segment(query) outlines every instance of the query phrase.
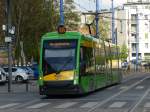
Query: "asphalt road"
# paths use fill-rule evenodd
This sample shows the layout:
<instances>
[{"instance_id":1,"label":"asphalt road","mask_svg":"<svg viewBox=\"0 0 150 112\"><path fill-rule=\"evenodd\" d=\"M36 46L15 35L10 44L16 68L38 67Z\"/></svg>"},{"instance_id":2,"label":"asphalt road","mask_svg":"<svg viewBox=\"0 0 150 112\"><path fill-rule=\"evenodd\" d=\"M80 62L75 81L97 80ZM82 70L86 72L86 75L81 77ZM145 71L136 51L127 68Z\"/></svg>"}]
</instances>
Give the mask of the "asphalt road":
<instances>
[{"instance_id":1,"label":"asphalt road","mask_svg":"<svg viewBox=\"0 0 150 112\"><path fill-rule=\"evenodd\" d=\"M83 96L53 96L49 97L41 96L38 93L38 88L36 84L36 82L32 81L30 82L29 86L29 90L30 91L26 92L26 85L24 84L13 84L12 89L13 87L13 89L12 93L7 93L7 85L1 85L0 88L0 112L150 112L150 74L143 73L139 73L125 78L121 84L102 89L93 93Z\"/></svg>"}]
</instances>

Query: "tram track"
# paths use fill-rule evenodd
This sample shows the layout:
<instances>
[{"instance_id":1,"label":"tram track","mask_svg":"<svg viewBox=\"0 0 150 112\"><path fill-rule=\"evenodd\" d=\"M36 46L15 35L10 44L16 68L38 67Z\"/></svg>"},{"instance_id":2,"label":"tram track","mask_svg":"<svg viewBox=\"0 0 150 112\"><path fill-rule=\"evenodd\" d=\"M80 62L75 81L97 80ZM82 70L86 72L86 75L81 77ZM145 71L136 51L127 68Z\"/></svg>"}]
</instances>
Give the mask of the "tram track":
<instances>
[{"instance_id":1,"label":"tram track","mask_svg":"<svg viewBox=\"0 0 150 112\"><path fill-rule=\"evenodd\" d=\"M145 77L131 85L131 86L122 90L114 95L110 97L105 100L104 100L100 103L95 106L87 111L88 112L94 112L95 110L96 109L101 106L112 100L122 94L126 92L136 86L144 81L149 78L150 78L150 76L147 76ZM145 93L139 101L132 107L130 109L128 112L134 112L134 107L136 110L136 106L137 106L141 103L144 98L143 97L145 97L150 91L150 90L147 90Z\"/></svg>"},{"instance_id":2,"label":"tram track","mask_svg":"<svg viewBox=\"0 0 150 112\"><path fill-rule=\"evenodd\" d=\"M149 93L150 91L150 87L143 95L135 104L136 105L134 105L127 111L130 112L134 112L136 109L142 102Z\"/></svg>"}]
</instances>

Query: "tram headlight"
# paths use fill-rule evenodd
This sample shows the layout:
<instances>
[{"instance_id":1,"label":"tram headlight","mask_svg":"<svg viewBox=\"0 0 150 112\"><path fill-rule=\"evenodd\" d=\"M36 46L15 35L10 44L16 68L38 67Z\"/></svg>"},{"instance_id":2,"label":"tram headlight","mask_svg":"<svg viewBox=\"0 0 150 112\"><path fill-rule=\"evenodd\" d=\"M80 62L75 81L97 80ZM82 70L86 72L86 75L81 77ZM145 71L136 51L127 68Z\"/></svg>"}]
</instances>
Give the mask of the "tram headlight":
<instances>
[{"instance_id":1,"label":"tram headlight","mask_svg":"<svg viewBox=\"0 0 150 112\"><path fill-rule=\"evenodd\" d=\"M41 80L42 80L42 77L38 78Z\"/></svg>"}]
</instances>

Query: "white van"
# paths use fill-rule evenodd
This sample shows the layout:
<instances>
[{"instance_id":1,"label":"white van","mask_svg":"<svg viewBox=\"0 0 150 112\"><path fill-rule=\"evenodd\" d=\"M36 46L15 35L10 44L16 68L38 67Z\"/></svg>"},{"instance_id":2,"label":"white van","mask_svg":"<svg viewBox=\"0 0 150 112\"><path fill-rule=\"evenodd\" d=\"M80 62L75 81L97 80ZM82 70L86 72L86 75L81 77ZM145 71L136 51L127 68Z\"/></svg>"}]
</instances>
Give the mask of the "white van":
<instances>
[{"instance_id":1,"label":"white van","mask_svg":"<svg viewBox=\"0 0 150 112\"><path fill-rule=\"evenodd\" d=\"M6 75L3 70L4 69L0 68L0 84L5 84L6 82Z\"/></svg>"}]
</instances>

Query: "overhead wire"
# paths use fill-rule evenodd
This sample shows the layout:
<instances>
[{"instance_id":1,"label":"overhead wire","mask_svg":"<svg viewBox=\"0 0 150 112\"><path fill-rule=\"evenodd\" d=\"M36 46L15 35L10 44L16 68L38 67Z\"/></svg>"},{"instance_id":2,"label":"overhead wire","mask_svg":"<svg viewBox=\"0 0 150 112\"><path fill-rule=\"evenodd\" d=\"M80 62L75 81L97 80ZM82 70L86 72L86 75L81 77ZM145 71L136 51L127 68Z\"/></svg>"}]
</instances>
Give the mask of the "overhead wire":
<instances>
[{"instance_id":1,"label":"overhead wire","mask_svg":"<svg viewBox=\"0 0 150 112\"><path fill-rule=\"evenodd\" d=\"M78 3L74 1L72 2L80 8L85 10L86 11L90 11L88 9L82 6Z\"/></svg>"}]
</instances>

